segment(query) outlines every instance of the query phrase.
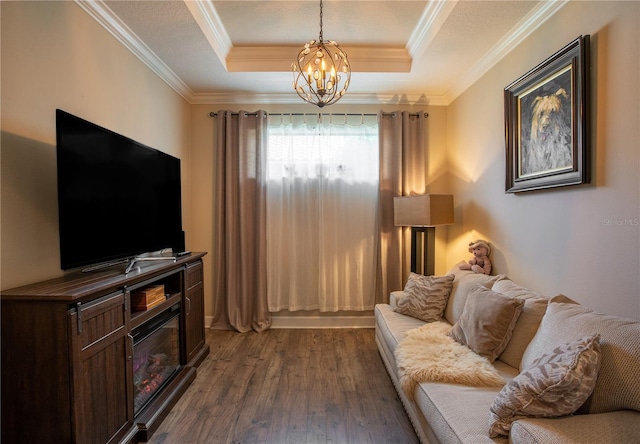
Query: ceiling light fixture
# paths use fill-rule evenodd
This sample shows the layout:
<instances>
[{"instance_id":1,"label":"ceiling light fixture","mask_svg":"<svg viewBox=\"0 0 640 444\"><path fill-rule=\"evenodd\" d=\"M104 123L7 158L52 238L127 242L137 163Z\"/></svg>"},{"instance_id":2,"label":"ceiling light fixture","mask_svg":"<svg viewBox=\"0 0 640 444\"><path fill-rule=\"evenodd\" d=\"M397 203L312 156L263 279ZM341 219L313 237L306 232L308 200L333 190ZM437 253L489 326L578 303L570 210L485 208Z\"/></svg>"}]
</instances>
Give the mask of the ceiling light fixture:
<instances>
[{"instance_id":1,"label":"ceiling light fixture","mask_svg":"<svg viewBox=\"0 0 640 444\"><path fill-rule=\"evenodd\" d=\"M350 83L351 69L346 53L340 49L335 41L323 41L323 4L320 0L320 26L319 39L310 41L299 53L296 62L292 63L294 77L293 86L299 96L304 100L321 108L336 102L344 95Z\"/></svg>"}]
</instances>

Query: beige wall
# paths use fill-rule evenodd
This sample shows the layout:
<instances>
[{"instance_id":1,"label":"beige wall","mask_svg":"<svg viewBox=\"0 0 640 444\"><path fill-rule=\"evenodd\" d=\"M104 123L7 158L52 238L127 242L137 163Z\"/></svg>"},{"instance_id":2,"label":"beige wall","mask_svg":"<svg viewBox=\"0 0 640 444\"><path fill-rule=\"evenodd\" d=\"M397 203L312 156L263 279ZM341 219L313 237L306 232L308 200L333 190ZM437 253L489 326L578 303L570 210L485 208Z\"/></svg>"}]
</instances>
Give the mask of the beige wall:
<instances>
[{"instance_id":1,"label":"beige wall","mask_svg":"<svg viewBox=\"0 0 640 444\"><path fill-rule=\"evenodd\" d=\"M447 262L450 266L467 257L466 244L476 237L487 238L494 246L492 257L496 272L507 274L514 280L548 295L564 294L583 304L600 311L640 319L640 110L639 70L640 58L640 2L571 2L448 107L447 118L447 147L449 158L451 190L456 198L456 226L449 230ZM581 34L591 34L592 68L593 181L589 186L556 189L512 195L504 193L504 153L503 88Z\"/></svg>"},{"instance_id":2,"label":"beige wall","mask_svg":"<svg viewBox=\"0 0 640 444\"><path fill-rule=\"evenodd\" d=\"M59 260L57 200L55 109L59 108L180 158L183 164L183 222L189 246L191 218L189 159L191 134L189 105L75 3L71 2L1 2L1 109L1 260L1 287L5 289L61 275ZM128 223L127 219L118 221L114 219L114 223Z\"/></svg>"}]
</instances>

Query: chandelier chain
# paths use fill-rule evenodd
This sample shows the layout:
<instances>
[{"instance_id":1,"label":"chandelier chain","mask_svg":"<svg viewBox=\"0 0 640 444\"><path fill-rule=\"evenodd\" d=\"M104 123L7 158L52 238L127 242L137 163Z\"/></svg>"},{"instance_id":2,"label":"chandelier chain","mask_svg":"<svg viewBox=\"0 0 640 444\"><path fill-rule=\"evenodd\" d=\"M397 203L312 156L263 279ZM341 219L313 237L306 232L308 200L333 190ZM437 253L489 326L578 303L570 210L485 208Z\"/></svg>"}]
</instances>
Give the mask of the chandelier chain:
<instances>
[{"instance_id":1,"label":"chandelier chain","mask_svg":"<svg viewBox=\"0 0 640 444\"><path fill-rule=\"evenodd\" d=\"M323 42L323 4L322 0L320 0L320 25L319 38L319 42Z\"/></svg>"}]
</instances>

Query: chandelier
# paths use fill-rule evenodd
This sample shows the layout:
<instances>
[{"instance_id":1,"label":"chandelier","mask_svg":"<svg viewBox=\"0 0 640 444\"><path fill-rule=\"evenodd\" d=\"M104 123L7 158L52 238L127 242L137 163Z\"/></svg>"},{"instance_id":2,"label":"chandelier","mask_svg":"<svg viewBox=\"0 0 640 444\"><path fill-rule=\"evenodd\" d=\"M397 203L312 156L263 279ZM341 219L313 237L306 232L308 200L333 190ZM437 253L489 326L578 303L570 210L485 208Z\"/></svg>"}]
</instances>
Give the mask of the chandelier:
<instances>
[{"instance_id":1,"label":"chandelier","mask_svg":"<svg viewBox=\"0 0 640 444\"><path fill-rule=\"evenodd\" d=\"M335 41L323 41L323 4L320 0L320 29L318 41L313 40L306 44L298 54L297 61L292 64L294 78L293 86L299 96L305 101L316 105L321 108L336 102L344 95L350 83L351 69L345 52L341 50Z\"/></svg>"}]
</instances>

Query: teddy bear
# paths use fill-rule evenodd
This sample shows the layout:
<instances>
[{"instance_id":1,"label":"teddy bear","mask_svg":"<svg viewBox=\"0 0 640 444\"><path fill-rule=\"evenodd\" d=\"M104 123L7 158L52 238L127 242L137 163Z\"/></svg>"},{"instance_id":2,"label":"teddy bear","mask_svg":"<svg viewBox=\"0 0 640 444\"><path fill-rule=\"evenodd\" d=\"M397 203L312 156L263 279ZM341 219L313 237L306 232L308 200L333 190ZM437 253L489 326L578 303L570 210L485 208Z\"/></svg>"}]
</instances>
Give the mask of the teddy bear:
<instances>
[{"instance_id":1,"label":"teddy bear","mask_svg":"<svg viewBox=\"0 0 640 444\"><path fill-rule=\"evenodd\" d=\"M459 268L463 270L471 270L477 273L490 275L491 269L491 263L489 257L491 249L488 242L483 240L476 240L475 242L471 242L469 245L468 251L474 255L467 263L465 262L460 264Z\"/></svg>"}]
</instances>

